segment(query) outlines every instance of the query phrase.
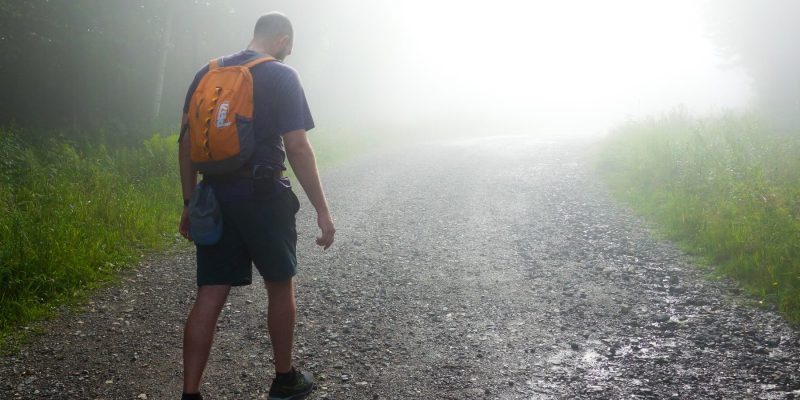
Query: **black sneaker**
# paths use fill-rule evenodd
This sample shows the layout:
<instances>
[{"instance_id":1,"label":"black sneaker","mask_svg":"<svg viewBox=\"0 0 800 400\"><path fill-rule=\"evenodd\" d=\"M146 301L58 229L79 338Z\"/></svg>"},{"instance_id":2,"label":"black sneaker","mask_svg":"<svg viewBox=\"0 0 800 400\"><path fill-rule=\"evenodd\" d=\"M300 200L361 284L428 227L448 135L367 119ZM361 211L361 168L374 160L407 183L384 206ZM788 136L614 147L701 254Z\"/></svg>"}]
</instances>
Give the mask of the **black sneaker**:
<instances>
[{"instance_id":1,"label":"black sneaker","mask_svg":"<svg viewBox=\"0 0 800 400\"><path fill-rule=\"evenodd\" d=\"M313 375L309 372L301 372L293 369L294 376L291 382L278 382L278 379L273 380L269 393L268 400L298 400L303 399L311 393L314 387Z\"/></svg>"}]
</instances>

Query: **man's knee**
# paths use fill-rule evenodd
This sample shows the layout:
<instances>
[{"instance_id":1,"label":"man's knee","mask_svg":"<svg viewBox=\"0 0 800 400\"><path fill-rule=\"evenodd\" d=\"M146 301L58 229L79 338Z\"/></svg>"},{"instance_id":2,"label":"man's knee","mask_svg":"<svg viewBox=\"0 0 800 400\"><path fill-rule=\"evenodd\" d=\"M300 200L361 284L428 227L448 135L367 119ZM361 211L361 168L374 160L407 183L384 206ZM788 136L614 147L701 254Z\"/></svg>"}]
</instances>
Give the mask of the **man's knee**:
<instances>
[{"instance_id":1,"label":"man's knee","mask_svg":"<svg viewBox=\"0 0 800 400\"><path fill-rule=\"evenodd\" d=\"M198 304L209 306L221 306L226 300L231 287L230 285L204 285L198 287L196 302Z\"/></svg>"},{"instance_id":2,"label":"man's knee","mask_svg":"<svg viewBox=\"0 0 800 400\"><path fill-rule=\"evenodd\" d=\"M276 282L264 281L267 288L270 311L277 311L276 307L294 312L296 309L294 294L294 287L292 279L284 281Z\"/></svg>"},{"instance_id":3,"label":"man's knee","mask_svg":"<svg viewBox=\"0 0 800 400\"><path fill-rule=\"evenodd\" d=\"M276 293L279 292L293 292L294 287L293 284L293 278L288 279L283 281L265 281L265 285L268 292Z\"/></svg>"}]
</instances>

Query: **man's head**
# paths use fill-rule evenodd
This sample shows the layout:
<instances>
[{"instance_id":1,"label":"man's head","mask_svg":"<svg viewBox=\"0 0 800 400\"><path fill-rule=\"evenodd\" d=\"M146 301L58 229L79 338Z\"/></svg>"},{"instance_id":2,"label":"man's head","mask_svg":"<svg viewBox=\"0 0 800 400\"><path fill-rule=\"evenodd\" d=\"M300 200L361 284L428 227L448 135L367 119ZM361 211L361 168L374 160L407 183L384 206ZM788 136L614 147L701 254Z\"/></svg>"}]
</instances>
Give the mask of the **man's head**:
<instances>
[{"instance_id":1,"label":"man's head","mask_svg":"<svg viewBox=\"0 0 800 400\"><path fill-rule=\"evenodd\" d=\"M277 59L282 60L286 57L291 54L293 45L293 30L291 22L284 14L277 12L271 12L260 17L255 25L253 41L250 46L269 54Z\"/></svg>"}]
</instances>

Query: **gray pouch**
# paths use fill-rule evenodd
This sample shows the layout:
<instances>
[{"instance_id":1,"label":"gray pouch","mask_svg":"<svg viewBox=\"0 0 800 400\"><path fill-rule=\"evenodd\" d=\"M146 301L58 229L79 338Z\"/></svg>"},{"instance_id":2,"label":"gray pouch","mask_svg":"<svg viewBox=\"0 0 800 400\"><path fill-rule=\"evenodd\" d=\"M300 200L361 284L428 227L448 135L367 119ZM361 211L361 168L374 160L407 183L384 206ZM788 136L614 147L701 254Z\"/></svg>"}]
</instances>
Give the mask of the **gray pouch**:
<instances>
[{"instance_id":1,"label":"gray pouch","mask_svg":"<svg viewBox=\"0 0 800 400\"><path fill-rule=\"evenodd\" d=\"M223 222L220 208L213 191L210 185L204 182L200 182L195 188L189 202L189 208L190 232L192 240L199 245L211 245L215 244L220 240L222 233L222 226Z\"/></svg>"}]
</instances>

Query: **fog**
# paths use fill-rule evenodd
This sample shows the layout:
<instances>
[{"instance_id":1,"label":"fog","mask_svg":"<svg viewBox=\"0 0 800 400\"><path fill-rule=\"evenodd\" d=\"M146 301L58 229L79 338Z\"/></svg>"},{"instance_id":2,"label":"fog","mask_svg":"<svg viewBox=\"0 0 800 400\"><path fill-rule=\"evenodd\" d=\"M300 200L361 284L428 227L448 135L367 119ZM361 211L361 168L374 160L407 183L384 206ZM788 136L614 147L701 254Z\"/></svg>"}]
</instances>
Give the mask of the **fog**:
<instances>
[{"instance_id":1,"label":"fog","mask_svg":"<svg viewBox=\"0 0 800 400\"><path fill-rule=\"evenodd\" d=\"M325 118L382 121L389 124L426 123L451 124L462 129L472 124L492 133L552 133L576 135L591 135L605 132L616 123L627 118L666 112L679 105L699 113L744 107L752 98L749 79L744 70L726 60L709 38L703 17L706 9L697 1L644 2L635 0L534 2L500 1L489 3L473 1L379 1L363 2L352 1L328 3L321 21L318 14L294 16L297 33L295 56L288 60L304 74L312 104Z\"/></svg>"},{"instance_id":2,"label":"fog","mask_svg":"<svg viewBox=\"0 0 800 400\"><path fill-rule=\"evenodd\" d=\"M668 112L678 106L698 114L750 107L754 104L786 104L784 115L798 116L800 56L787 39L800 33L795 22L800 6L789 0L638 1L634 0L501 1L341 0L329 1L193 0L152 0L68 2L0 2L0 44L5 56L0 63L0 81L16 101L6 103L0 112L2 122L101 125L112 120L128 126L152 120L175 128L185 93L195 71L210 59L240 50L248 44L256 18L267 11L284 11L294 22L296 34L294 52L286 61L300 72L318 126L422 133L599 135L625 119Z\"/></svg>"},{"instance_id":3,"label":"fog","mask_svg":"<svg viewBox=\"0 0 800 400\"><path fill-rule=\"evenodd\" d=\"M312 101L345 106L320 110L328 117L363 118L401 123L411 120L473 121L484 129L509 129L522 132L573 134L598 134L625 118L663 112L680 105L698 113L745 106L751 97L747 73L726 61L708 37L702 15L703 8L693 1L647 2L628 0L596 2L583 1L537 2L499 1L490 3L470 1L442 1L433 2L415 1L371 1L367 7L353 2L330 11L321 31L314 20L297 19L297 68L312 70L333 60L340 65L329 76L323 73L307 74ZM318 43L307 43L322 38L326 51L324 60L315 60ZM324 37L338 38L336 44Z\"/></svg>"}]
</instances>

